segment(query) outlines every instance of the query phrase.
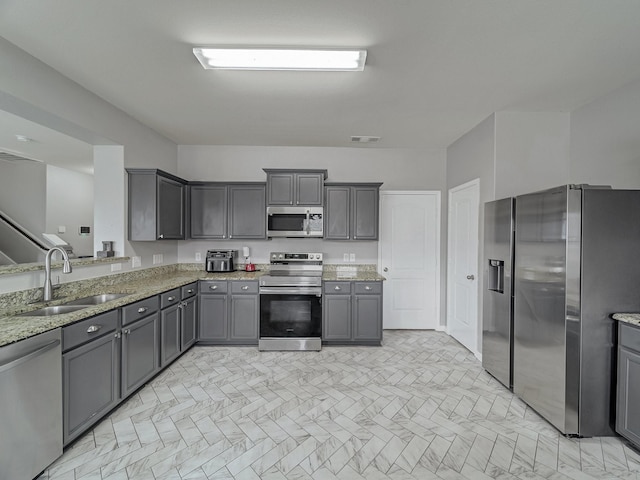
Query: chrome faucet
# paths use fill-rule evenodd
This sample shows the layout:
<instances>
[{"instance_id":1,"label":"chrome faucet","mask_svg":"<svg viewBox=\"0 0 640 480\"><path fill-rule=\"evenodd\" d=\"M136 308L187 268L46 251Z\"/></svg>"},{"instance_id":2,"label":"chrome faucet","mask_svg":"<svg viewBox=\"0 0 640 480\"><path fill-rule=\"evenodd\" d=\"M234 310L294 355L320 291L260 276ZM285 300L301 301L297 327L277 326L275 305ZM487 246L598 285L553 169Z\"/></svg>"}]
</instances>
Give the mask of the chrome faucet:
<instances>
[{"instance_id":1,"label":"chrome faucet","mask_svg":"<svg viewBox=\"0 0 640 480\"><path fill-rule=\"evenodd\" d=\"M59 251L62 255L64 261L63 268L63 273L67 274L72 272L72 267L70 263L68 254L65 250L57 246L50 249L47 253L45 259L45 278L43 290L43 301L48 301L52 300L53 294L53 288L51 280L51 260L52 256L55 251Z\"/></svg>"}]
</instances>

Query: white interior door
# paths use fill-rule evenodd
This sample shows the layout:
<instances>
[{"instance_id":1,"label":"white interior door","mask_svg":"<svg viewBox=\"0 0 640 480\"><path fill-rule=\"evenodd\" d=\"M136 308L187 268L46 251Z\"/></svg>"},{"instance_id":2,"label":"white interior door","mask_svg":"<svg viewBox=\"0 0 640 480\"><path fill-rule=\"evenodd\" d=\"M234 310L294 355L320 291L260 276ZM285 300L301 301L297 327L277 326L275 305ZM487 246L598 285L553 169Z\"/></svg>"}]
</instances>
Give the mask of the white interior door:
<instances>
[{"instance_id":1,"label":"white interior door","mask_svg":"<svg viewBox=\"0 0 640 480\"><path fill-rule=\"evenodd\" d=\"M380 223L379 264L387 280L384 285L383 308L383 329L434 329L439 326L440 275L440 192L422 191L382 191L380 203Z\"/></svg>"},{"instance_id":2,"label":"white interior door","mask_svg":"<svg viewBox=\"0 0 640 480\"><path fill-rule=\"evenodd\" d=\"M449 190L448 242L447 297L447 332L472 352L478 356L478 274L477 270L478 258L479 186L479 180L475 180Z\"/></svg>"}]
</instances>

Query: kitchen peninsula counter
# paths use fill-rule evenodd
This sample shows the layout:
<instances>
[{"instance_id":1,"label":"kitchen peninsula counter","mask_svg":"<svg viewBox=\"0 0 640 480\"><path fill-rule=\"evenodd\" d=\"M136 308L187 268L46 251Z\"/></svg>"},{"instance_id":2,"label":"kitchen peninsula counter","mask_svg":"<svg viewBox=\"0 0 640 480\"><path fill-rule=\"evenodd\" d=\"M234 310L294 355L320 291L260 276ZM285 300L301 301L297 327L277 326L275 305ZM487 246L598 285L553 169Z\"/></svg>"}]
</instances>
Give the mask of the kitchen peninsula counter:
<instances>
[{"instance_id":1,"label":"kitchen peninsula counter","mask_svg":"<svg viewBox=\"0 0 640 480\"><path fill-rule=\"evenodd\" d=\"M55 299L49 302L29 303L38 289L2 295L0 299L0 347L12 343L103 313L199 280L257 280L268 271L268 265L258 265L258 270L253 272L238 271L221 273L211 273L203 271L201 264L179 264L127 272L62 284L60 290L55 292ZM20 316L21 314L47 306L60 305L83 297L107 293L128 294L120 298L72 312L50 316ZM325 265L322 281L382 281L386 279L377 273L374 266L364 265L346 270L334 265Z\"/></svg>"}]
</instances>

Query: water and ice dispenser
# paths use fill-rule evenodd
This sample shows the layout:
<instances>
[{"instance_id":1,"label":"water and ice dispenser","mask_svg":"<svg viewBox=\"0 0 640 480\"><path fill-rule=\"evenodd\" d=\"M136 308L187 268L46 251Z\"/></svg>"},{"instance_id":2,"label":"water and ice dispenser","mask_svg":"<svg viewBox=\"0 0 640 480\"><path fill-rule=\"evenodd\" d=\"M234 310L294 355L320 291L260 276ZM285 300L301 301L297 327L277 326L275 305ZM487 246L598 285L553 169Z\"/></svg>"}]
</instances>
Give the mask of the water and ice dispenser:
<instances>
[{"instance_id":1,"label":"water and ice dispenser","mask_svg":"<svg viewBox=\"0 0 640 480\"><path fill-rule=\"evenodd\" d=\"M494 291L500 293L504 293L504 261L495 259L489 259L488 278L488 284L487 286L488 290Z\"/></svg>"}]
</instances>

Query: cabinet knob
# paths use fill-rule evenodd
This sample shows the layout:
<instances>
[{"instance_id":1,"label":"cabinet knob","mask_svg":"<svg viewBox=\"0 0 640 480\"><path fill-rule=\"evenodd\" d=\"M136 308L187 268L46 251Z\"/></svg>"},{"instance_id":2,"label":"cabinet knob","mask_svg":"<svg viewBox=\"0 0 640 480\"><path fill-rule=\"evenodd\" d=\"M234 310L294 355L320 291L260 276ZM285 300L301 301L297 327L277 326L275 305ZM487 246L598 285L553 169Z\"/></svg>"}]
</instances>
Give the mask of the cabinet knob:
<instances>
[{"instance_id":1,"label":"cabinet knob","mask_svg":"<svg viewBox=\"0 0 640 480\"><path fill-rule=\"evenodd\" d=\"M161 233L158 238L161 239L165 238L164 237L163 233L162 235Z\"/></svg>"},{"instance_id":2,"label":"cabinet knob","mask_svg":"<svg viewBox=\"0 0 640 480\"><path fill-rule=\"evenodd\" d=\"M87 328L87 333L93 333L98 331L103 327L100 325L92 325Z\"/></svg>"},{"instance_id":3,"label":"cabinet knob","mask_svg":"<svg viewBox=\"0 0 640 480\"><path fill-rule=\"evenodd\" d=\"M146 307L141 307L139 308L138 308L137 312L141 314L147 311L149 309Z\"/></svg>"},{"instance_id":4,"label":"cabinet knob","mask_svg":"<svg viewBox=\"0 0 640 480\"><path fill-rule=\"evenodd\" d=\"M230 240L232 237L232 235L229 235Z\"/></svg>"},{"instance_id":5,"label":"cabinet knob","mask_svg":"<svg viewBox=\"0 0 640 480\"><path fill-rule=\"evenodd\" d=\"M173 302L175 299L175 297L173 296L171 296L167 298L168 301Z\"/></svg>"},{"instance_id":6,"label":"cabinet knob","mask_svg":"<svg viewBox=\"0 0 640 480\"><path fill-rule=\"evenodd\" d=\"M245 285L240 288L243 290L248 290L249 287L246 285Z\"/></svg>"},{"instance_id":7,"label":"cabinet knob","mask_svg":"<svg viewBox=\"0 0 640 480\"><path fill-rule=\"evenodd\" d=\"M115 338L119 339L120 337L121 339L121 334L122 333L118 332L115 334Z\"/></svg>"},{"instance_id":8,"label":"cabinet knob","mask_svg":"<svg viewBox=\"0 0 640 480\"><path fill-rule=\"evenodd\" d=\"M371 286L365 286L365 290L369 291L373 288Z\"/></svg>"},{"instance_id":9,"label":"cabinet knob","mask_svg":"<svg viewBox=\"0 0 640 480\"><path fill-rule=\"evenodd\" d=\"M212 290L217 290L218 286L216 285L211 285L209 288Z\"/></svg>"},{"instance_id":10,"label":"cabinet knob","mask_svg":"<svg viewBox=\"0 0 640 480\"><path fill-rule=\"evenodd\" d=\"M340 286L336 286L335 285L334 290L339 291L341 291L341 287Z\"/></svg>"},{"instance_id":11,"label":"cabinet knob","mask_svg":"<svg viewBox=\"0 0 640 480\"><path fill-rule=\"evenodd\" d=\"M194 292L193 289L190 289L186 291L188 292L186 293L190 294Z\"/></svg>"},{"instance_id":12,"label":"cabinet knob","mask_svg":"<svg viewBox=\"0 0 640 480\"><path fill-rule=\"evenodd\" d=\"M131 334L130 333L130 330L128 329L126 329L121 332L127 335Z\"/></svg>"}]
</instances>

